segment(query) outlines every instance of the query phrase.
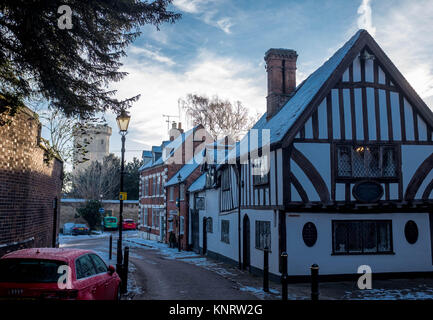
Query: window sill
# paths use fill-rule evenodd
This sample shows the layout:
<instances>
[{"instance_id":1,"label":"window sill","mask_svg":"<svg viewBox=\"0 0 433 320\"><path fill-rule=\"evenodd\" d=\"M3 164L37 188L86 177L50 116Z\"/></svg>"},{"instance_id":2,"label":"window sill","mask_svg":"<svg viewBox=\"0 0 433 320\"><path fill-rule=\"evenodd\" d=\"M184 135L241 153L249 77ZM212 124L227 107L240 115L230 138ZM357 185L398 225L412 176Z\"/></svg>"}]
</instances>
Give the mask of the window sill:
<instances>
[{"instance_id":1,"label":"window sill","mask_svg":"<svg viewBox=\"0 0 433 320\"><path fill-rule=\"evenodd\" d=\"M264 248L261 248L255 247L256 250L263 251L264 252L265 251ZM270 250L267 251L270 253L272 253L272 251Z\"/></svg>"},{"instance_id":2,"label":"window sill","mask_svg":"<svg viewBox=\"0 0 433 320\"><path fill-rule=\"evenodd\" d=\"M258 183L253 185L254 188L260 188L269 187L269 182L265 183Z\"/></svg>"},{"instance_id":3,"label":"window sill","mask_svg":"<svg viewBox=\"0 0 433 320\"><path fill-rule=\"evenodd\" d=\"M357 255L395 255L395 252L391 251L392 252L367 252L361 253L363 252L357 253L358 252L348 253L337 253L335 252L331 253L331 256L340 256Z\"/></svg>"}]
</instances>

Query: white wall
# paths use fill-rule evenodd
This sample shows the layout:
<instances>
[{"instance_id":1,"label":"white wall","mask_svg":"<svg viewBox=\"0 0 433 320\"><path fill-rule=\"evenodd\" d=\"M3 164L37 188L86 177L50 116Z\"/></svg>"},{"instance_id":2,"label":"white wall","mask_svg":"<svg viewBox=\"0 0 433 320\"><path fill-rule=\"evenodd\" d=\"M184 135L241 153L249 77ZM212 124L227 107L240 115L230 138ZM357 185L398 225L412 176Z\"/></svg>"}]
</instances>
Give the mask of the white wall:
<instances>
[{"instance_id":1,"label":"white wall","mask_svg":"<svg viewBox=\"0 0 433 320\"><path fill-rule=\"evenodd\" d=\"M319 264L321 274L344 274L357 273L358 266L366 264L372 268L373 276L375 272L418 272L433 271L429 224L429 218L427 213L396 213L392 214L350 214L303 214L286 217L287 235L288 269L289 275L310 275L310 266L315 263ZM392 231L394 255L346 255L332 256L332 220L343 220L345 219L369 219L392 220ZM302 229L306 222L313 222L316 226L318 234L317 241L313 247L306 247L302 237ZM404 233L404 226L409 219L415 221L418 227L419 235L417 242L412 245L407 242Z\"/></svg>"},{"instance_id":2,"label":"white wall","mask_svg":"<svg viewBox=\"0 0 433 320\"><path fill-rule=\"evenodd\" d=\"M243 230L243 219L245 215L248 215L250 222L250 260L251 266L259 269L263 269L263 250L257 249L255 247L255 221L267 221L271 222L271 250L269 254L269 269L270 273L277 274L279 273L279 262L278 258L279 254L278 231L278 214L272 210L255 210L249 209L247 210L242 210L241 217L241 253L243 249L243 236L242 238Z\"/></svg>"}]
</instances>

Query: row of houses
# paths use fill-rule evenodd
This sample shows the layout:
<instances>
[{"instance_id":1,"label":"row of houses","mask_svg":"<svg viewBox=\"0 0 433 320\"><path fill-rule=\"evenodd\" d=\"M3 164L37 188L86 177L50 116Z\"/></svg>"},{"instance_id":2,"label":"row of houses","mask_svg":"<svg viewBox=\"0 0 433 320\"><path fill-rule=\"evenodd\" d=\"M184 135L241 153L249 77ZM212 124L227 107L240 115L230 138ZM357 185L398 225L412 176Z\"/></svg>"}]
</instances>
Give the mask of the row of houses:
<instances>
[{"instance_id":1,"label":"row of houses","mask_svg":"<svg viewBox=\"0 0 433 320\"><path fill-rule=\"evenodd\" d=\"M147 155L151 160L141 168L139 224L141 229L160 241L181 241L181 247L237 264L252 271L260 271L263 266L263 252L270 249L270 273L277 279L281 273L281 253L286 252L288 256L288 275L294 279L307 277L314 262L320 266L320 273L331 277L356 274L359 266L368 265L375 275L425 274L433 272L433 114L368 32L361 29L330 58L304 81L296 86L296 68L297 54L294 50L270 49L265 55L268 86L267 111L240 142L214 141L200 125L186 132L173 127L177 134Z\"/></svg>"}]
</instances>

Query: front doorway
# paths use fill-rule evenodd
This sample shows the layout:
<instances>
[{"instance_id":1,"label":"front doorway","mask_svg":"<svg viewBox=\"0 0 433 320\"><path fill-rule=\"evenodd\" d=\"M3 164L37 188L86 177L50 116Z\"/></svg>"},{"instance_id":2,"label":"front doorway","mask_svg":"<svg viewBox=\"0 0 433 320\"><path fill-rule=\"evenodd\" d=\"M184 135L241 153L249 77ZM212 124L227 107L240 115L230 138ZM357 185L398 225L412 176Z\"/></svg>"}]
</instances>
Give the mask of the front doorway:
<instances>
[{"instance_id":1,"label":"front doorway","mask_svg":"<svg viewBox=\"0 0 433 320\"><path fill-rule=\"evenodd\" d=\"M191 226L192 244L192 248L194 252L199 253L199 211L195 209L191 209Z\"/></svg>"},{"instance_id":2,"label":"front doorway","mask_svg":"<svg viewBox=\"0 0 433 320\"><path fill-rule=\"evenodd\" d=\"M243 219L243 269L246 270L250 271L250 222L249 218L246 214Z\"/></svg>"}]
</instances>

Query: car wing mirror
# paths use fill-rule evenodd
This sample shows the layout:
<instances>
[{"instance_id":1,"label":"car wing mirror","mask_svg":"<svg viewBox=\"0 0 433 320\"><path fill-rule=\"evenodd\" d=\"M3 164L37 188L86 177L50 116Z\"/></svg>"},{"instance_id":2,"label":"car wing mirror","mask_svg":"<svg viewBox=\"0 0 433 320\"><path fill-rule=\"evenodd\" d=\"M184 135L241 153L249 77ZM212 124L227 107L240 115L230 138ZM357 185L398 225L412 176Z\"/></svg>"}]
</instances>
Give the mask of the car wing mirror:
<instances>
[{"instance_id":1,"label":"car wing mirror","mask_svg":"<svg viewBox=\"0 0 433 320\"><path fill-rule=\"evenodd\" d=\"M115 270L115 267L113 265L109 265L111 266L108 266L108 272L110 275L114 274Z\"/></svg>"}]
</instances>

